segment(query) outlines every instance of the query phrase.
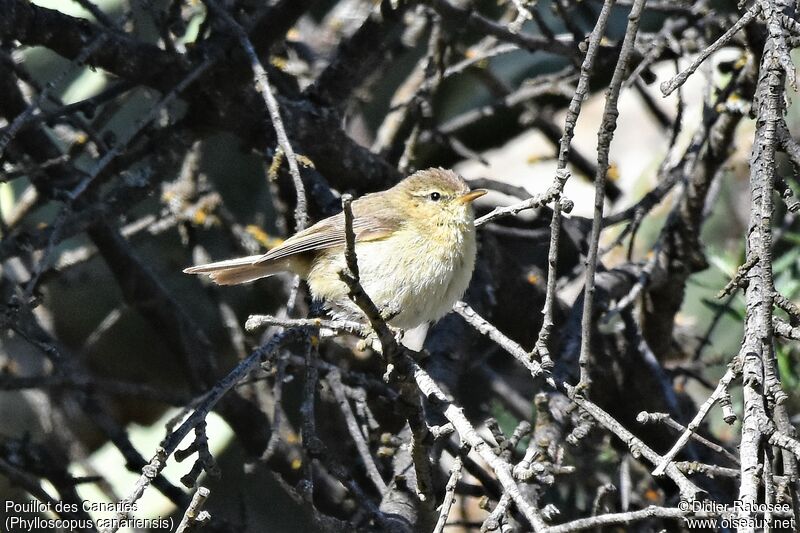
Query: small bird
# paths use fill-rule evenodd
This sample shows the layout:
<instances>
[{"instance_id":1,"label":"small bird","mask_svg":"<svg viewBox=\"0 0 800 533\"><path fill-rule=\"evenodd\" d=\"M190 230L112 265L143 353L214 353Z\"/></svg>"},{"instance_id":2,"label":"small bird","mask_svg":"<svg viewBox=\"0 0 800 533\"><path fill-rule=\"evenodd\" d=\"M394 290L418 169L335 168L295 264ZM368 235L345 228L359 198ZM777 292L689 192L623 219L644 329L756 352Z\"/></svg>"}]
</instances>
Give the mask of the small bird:
<instances>
[{"instance_id":1,"label":"small bird","mask_svg":"<svg viewBox=\"0 0 800 533\"><path fill-rule=\"evenodd\" d=\"M366 195L352 202L353 229L360 282L365 292L388 318L388 324L400 330L408 330L424 323L436 321L450 311L453 305L465 292L472 276L476 255L474 216L471 202L487 193L485 189L471 190L465 181L452 171L438 168L417 171L390 189ZM183 271L190 274L206 274L220 286L246 283L284 271L296 274L307 281L313 300L321 301L335 318L363 318L363 314L348 297L348 288L338 275L346 266L345 251L346 245L344 213L340 213L324 219L292 236L267 253L191 267Z\"/></svg>"}]
</instances>

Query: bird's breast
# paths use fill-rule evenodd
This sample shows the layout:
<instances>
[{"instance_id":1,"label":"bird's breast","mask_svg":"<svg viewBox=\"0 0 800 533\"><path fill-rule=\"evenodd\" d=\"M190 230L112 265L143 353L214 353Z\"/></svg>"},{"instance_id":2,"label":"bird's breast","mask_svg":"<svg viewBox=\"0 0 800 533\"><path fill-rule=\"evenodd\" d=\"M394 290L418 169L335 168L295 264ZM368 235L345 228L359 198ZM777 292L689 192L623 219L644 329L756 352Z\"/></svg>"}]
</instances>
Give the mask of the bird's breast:
<instances>
[{"instance_id":1,"label":"bird's breast","mask_svg":"<svg viewBox=\"0 0 800 533\"><path fill-rule=\"evenodd\" d=\"M463 295L469 283L474 265L476 250L474 226L452 225L433 228L427 233L404 227L386 239L357 243L356 248L361 284L376 305L394 315L389 324L404 329L410 329L422 323L437 320L449 311L455 301ZM343 250L333 250L318 256L307 277L314 298L345 304L347 289L337 276L345 265Z\"/></svg>"}]
</instances>

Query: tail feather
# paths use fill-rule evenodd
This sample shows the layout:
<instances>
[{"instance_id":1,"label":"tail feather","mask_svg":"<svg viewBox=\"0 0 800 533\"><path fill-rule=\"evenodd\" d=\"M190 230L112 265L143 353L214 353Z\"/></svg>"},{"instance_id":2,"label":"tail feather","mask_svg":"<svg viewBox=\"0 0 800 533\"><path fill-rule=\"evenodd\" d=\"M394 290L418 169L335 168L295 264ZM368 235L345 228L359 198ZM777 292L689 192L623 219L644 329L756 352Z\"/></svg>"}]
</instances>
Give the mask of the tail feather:
<instances>
[{"instance_id":1,"label":"tail feather","mask_svg":"<svg viewBox=\"0 0 800 533\"><path fill-rule=\"evenodd\" d=\"M244 257L220 261L189 267L183 270L184 273L193 274L206 274L225 269L249 266L253 266L264 256L260 255L253 255Z\"/></svg>"},{"instance_id":2,"label":"tail feather","mask_svg":"<svg viewBox=\"0 0 800 533\"><path fill-rule=\"evenodd\" d=\"M231 285L251 282L261 278L267 277L287 269L288 266L285 261L257 263L264 256L257 255L227 260L190 267L183 270L184 273L193 274L207 274L211 280L220 285Z\"/></svg>"}]
</instances>

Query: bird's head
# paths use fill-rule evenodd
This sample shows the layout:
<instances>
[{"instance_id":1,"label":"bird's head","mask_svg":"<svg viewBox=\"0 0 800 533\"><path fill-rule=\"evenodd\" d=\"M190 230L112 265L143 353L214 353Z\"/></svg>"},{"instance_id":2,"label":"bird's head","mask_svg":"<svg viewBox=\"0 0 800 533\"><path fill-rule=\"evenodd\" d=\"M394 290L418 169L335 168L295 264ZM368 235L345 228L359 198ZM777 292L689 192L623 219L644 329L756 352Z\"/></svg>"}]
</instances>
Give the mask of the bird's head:
<instances>
[{"instance_id":1,"label":"bird's head","mask_svg":"<svg viewBox=\"0 0 800 533\"><path fill-rule=\"evenodd\" d=\"M471 190L465 180L452 171L440 168L430 168L416 172L399 183L394 188L397 195L395 200L403 209L409 222L425 226L466 225L472 222L473 218L472 202L488 192L484 189Z\"/></svg>"}]
</instances>

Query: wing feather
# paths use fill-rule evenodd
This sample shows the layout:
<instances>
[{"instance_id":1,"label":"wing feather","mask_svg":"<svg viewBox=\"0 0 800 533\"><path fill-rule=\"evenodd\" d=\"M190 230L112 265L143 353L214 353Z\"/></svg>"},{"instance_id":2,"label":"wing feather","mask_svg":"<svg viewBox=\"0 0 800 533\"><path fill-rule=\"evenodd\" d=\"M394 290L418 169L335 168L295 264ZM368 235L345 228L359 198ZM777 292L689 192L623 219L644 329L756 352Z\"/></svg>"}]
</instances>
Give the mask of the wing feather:
<instances>
[{"instance_id":1,"label":"wing feather","mask_svg":"<svg viewBox=\"0 0 800 533\"><path fill-rule=\"evenodd\" d=\"M342 212L331 217L322 220L308 228L294 235L256 260L253 264L259 264L287 258L294 255L312 251L332 248L345 245L344 216ZM362 203L357 201L353 203L354 218L353 229L357 243L382 239L387 237L397 230L400 224L400 218L385 209L378 209L369 216L364 216Z\"/></svg>"}]
</instances>

